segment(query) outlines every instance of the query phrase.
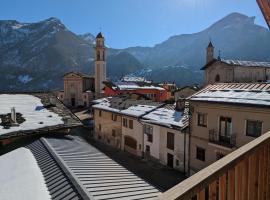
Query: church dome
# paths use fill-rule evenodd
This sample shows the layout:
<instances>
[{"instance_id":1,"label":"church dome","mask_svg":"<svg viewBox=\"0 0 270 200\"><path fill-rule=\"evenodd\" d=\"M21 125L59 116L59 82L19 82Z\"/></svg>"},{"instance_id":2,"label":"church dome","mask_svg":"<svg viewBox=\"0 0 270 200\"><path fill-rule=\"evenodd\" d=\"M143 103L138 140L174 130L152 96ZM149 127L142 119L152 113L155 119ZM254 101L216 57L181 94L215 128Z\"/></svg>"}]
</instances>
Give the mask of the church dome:
<instances>
[{"instance_id":1,"label":"church dome","mask_svg":"<svg viewBox=\"0 0 270 200\"><path fill-rule=\"evenodd\" d=\"M97 38L104 38L101 32L100 31L96 37Z\"/></svg>"}]
</instances>

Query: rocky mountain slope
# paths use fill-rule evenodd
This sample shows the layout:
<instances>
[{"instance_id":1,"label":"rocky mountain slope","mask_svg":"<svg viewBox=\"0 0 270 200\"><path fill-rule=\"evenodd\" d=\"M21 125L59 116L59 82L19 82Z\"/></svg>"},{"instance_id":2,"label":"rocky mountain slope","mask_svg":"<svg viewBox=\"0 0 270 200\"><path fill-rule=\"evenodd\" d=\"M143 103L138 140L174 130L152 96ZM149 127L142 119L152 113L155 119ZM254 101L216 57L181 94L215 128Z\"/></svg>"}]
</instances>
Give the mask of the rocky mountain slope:
<instances>
[{"instance_id":1,"label":"rocky mountain slope","mask_svg":"<svg viewBox=\"0 0 270 200\"><path fill-rule=\"evenodd\" d=\"M218 50L221 50L221 57L226 58L247 60L270 61L270 31L266 28L259 26L254 23L255 17L249 17L239 13L232 13L212 25L208 28L200 32L192 34L184 34L171 37L167 40L161 43L156 45L152 48L136 47L124 49L133 55L146 66L149 66L154 68L166 66L168 65L177 66L181 65L194 67L196 69L201 68L205 62L205 49L209 42L210 37L216 49L216 55L218 54Z\"/></svg>"},{"instance_id":2,"label":"rocky mountain slope","mask_svg":"<svg viewBox=\"0 0 270 200\"><path fill-rule=\"evenodd\" d=\"M0 91L42 91L62 88L62 77L66 72L73 71L80 71L89 74L93 69L93 55L94 57L93 46L94 36L90 34L81 35L77 35L68 30L57 18L50 18L37 23L20 23L14 20L10 20L0 21ZM108 49L108 69L116 65L116 69L108 70L115 76L130 73L130 69L139 70L143 67L137 59L127 52L121 54L123 57L119 61L119 52ZM121 63L121 68L117 65Z\"/></svg>"},{"instance_id":3,"label":"rocky mountain slope","mask_svg":"<svg viewBox=\"0 0 270 200\"><path fill-rule=\"evenodd\" d=\"M249 60L270 61L270 31L263 27L259 26L254 23L254 17L250 17L237 13L232 13L204 30L200 32L192 34L184 34L171 37L167 40L152 47L134 47L123 49L118 49L108 48L107 66L108 76L112 79L117 79L127 74L133 73L143 75L152 80L157 81L174 81L179 85L193 84L202 82L202 73L199 69L204 65L205 59L205 50L210 37L216 49L216 56L219 49L223 58ZM88 74L93 73L93 47L95 37L89 33L81 35L77 35L67 29L61 21L55 18L50 18L37 23L21 23L14 20L4 20L0 21L0 91L39 91L57 89L62 89L62 75L69 71L80 71Z\"/></svg>"}]
</instances>

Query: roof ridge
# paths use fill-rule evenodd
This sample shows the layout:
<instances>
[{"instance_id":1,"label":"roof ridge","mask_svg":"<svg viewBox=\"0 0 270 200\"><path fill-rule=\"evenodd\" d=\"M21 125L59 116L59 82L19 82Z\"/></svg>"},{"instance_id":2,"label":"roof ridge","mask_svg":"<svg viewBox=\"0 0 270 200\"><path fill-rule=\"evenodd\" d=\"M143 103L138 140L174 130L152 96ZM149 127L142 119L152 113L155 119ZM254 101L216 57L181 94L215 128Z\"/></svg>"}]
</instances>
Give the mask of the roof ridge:
<instances>
[{"instance_id":1,"label":"roof ridge","mask_svg":"<svg viewBox=\"0 0 270 200\"><path fill-rule=\"evenodd\" d=\"M54 159L59 165L60 167L67 176L84 200L94 200L94 196L93 198L91 195L81 183L77 178L75 175L66 164L63 160L54 150L54 149L49 143L46 139L47 138L41 138L40 140L42 143L47 149Z\"/></svg>"}]
</instances>

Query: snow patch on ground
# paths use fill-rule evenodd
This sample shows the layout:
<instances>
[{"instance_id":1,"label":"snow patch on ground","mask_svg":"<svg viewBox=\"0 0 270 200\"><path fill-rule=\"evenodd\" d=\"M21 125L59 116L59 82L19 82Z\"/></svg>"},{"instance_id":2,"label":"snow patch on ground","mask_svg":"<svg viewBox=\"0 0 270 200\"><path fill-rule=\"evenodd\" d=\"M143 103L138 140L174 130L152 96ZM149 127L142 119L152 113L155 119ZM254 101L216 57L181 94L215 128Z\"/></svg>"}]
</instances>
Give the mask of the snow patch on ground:
<instances>
[{"instance_id":1,"label":"snow patch on ground","mask_svg":"<svg viewBox=\"0 0 270 200\"><path fill-rule=\"evenodd\" d=\"M1 185L0 190L0 199L3 200L19 200L17 199L24 200L47 200L52 199L46 186L44 178L31 151L25 148L20 148L15 150L0 157L0 181Z\"/></svg>"},{"instance_id":2,"label":"snow patch on ground","mask_svg":"<svg viewBox=\"0 0 270 200\"><path fill-rule=\"evenodd\" d=\"M4 129L1 125L0 128L0 135L17 131L24 130L31 130L45 127L58 125L64 123L59 115L50 111L46 109L39 98L31 95L17 94L4 94L0 95L0 114L6 114L11 112L11 108L14 107L17 113L21 113L23 118L27 120L18 126L11 127L8 129Z\"/></svg>"}]
</instances>

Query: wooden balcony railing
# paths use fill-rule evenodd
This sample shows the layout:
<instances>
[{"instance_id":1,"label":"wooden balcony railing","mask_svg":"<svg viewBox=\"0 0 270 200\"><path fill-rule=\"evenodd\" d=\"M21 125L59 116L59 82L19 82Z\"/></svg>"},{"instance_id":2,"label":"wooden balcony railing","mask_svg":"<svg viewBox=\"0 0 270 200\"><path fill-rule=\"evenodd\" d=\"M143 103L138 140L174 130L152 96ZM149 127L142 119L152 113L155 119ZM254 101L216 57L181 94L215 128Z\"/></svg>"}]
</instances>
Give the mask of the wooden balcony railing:
<instances>
[{"instance_id":1,"label":"wooden balcony railing","mask_svg":"<svg viewBox=\"0 0 270 200\"><path fill-rule=\"evenodd\" d=\"M267 200L270 199L270 132L269 132L236 150L209 166L172 188L160 195L157 199L162 200L218 200L252 200L263 199Z\"/></svg>"}]
</instances>

